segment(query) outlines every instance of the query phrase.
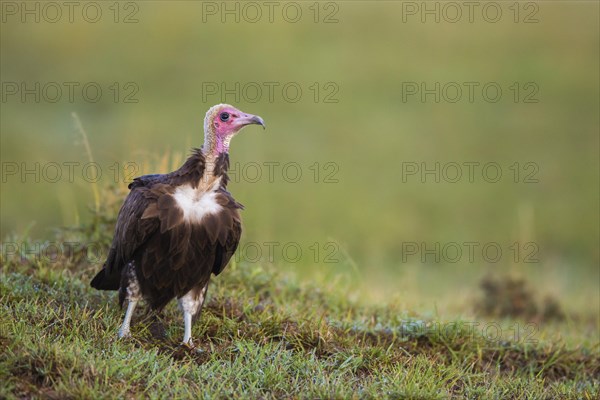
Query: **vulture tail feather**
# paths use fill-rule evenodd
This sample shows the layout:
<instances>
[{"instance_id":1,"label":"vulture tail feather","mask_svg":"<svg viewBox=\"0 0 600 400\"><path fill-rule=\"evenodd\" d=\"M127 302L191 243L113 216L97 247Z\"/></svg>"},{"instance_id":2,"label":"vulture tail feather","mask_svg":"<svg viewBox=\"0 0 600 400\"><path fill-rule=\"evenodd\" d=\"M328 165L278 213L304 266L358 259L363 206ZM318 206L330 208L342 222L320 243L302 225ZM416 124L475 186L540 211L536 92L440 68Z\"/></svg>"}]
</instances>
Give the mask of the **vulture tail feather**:
<instances>
[{"instance_id":1,"label":"vulture tail feather","mask_svg":"<svg viewBox=\"0 0 600 400\"><path fill-rule=\"evenodd\" d=\"M92 280L90 284L93 288L100 290L118 290L120 286L120 276L113 274L113 276L108 275L105 273L106 269L102 269Z\"/></svg>"}]
</instances>

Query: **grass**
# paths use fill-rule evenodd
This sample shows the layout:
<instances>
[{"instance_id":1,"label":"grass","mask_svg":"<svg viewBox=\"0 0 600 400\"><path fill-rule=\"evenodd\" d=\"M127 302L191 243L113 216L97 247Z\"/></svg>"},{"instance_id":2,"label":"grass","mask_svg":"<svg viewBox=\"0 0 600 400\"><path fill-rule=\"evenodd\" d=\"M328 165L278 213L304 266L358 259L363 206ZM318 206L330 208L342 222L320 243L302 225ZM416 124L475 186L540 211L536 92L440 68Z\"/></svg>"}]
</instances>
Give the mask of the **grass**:
<instances>
[{"instance_id":1,"label":"grass","mask_svg":"<svg viewBox=\"0 0 600 400\"><path fill-rule=\"evenodd\" d=\"M92 290L87 284L98 266L82 255L89 249L82 246L71 252L45 258L8 256L3 252L1 289L0 340L3 350L0 361L0 398L408 398L414 399L473 398L562 398L595 399L600 392L600 357L597 343L573 346L550 340L531 341L513 337L492 338L471 326L468 321L449 321L412 314L396 303L371 305L349 300L347 288L332 281L301 283L292 276L262 264L233 263L210 287L207 305L193 329L197 347L190 349L179 345L183 330L181 316L173 303L167 308L162 319L167 331L166 337L155 337L145 310L137 310L130 340L117 340L116 332L123 316L116 303L115 295ZM58 240L78 236L82 244L92 230L85 229L59 234Z\"/></svg>"}]
</instances>

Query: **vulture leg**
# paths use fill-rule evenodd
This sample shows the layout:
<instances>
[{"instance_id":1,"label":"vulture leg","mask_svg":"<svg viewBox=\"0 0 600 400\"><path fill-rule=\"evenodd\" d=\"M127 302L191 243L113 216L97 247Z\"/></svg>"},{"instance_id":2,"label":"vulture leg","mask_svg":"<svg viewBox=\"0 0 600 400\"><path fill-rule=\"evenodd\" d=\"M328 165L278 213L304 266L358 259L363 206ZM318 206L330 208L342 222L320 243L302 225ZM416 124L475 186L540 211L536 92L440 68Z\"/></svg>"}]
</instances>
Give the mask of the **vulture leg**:
<instances>
[{"instance_id":1,"label":"vulture leg","mask_svg":"<svg viewBox=\"0 0 600 400\"><path fill-rule=\"evenodd\" d=\"M192 318L198 316L201 310L205 300L208 287L208 282L203 286L199 286L191 290L178 300L181 309L183 313L184 325L184 333L183 344L188 345L193 345L191 338Z\"/></svg>"},{"instance_id":2,"label":"vulture leg","mask_svg":"<svg viewBox=\"0 0 600 400\"><path fill-rule=\"evenodd\" d=\"M125 317L118 334L119 338L122 338L130 336L130 323L136 306L138 301L136 300L128 300L128 305Z\"/></svg>"},{"instance_id":3,"label":"vulture leg","mask_svg":"<svg viewBox=\"0 0 600 400\"><path fill-rule=\"evenodd\" d=\"M122 278L122 283L120 291L120 297L127 300L128 304L124 320L119 330L118 337L122 338L130 336L130 325L133 314L137 304L141 297L139 285L137 278L135 274L135 270L133 262L130 262L127 266L126 272Z\"/></svg>"}]
</instances>

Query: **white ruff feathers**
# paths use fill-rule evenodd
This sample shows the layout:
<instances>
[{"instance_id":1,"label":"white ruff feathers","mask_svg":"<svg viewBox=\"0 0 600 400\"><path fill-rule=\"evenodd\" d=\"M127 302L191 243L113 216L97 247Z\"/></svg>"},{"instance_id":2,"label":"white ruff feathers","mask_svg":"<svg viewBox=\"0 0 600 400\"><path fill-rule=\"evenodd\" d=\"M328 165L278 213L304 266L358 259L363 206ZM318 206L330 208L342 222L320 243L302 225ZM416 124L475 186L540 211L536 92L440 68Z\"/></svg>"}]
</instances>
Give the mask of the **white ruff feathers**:
<instances>
[{"instance_id":1,"label":"white ruff feathers","mask_svg":"<svg viewBox=\"0 0 600 400\"><path fill-rule=\"evenodd\" d=\"M220 177L206 190L204 190L200 187L194 189L190 186L178 187L173 195L179 207L184 212L184 220L191 223L200 223L204 217L208 215L213 215L218 213L222 210L222 206L216 201L217 194L216 190L219 186L220 182Z\"/></svg>"}]
</instances>

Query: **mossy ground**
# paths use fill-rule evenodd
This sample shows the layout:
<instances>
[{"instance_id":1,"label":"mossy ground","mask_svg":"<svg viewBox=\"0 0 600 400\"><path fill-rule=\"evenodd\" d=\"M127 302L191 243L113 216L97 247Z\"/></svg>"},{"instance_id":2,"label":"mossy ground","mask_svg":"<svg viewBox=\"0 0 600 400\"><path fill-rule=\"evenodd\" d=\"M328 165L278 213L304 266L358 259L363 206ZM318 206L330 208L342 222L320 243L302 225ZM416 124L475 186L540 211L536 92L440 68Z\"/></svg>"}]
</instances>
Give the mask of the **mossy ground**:
<instances>
[{"instance_id":1,"label":"mossy ground","mask_svg":"<svg viewBox=\"0 0 600 400\"><path fill-rule=\"evenodd\" d=\"M600 357L597 345L570 346L547 340L531 341L516 337L493 337L466 321L445 321L421 318L396 304L368 305L350 301L341 288L327 282L303 284L271 267L253 264L232 264L211 285L205 309L193 329L196 347L192 349L181 346L182 326L181 316L173 302L165 311L161 320L166 328L166 337L153 336L151 320L141 308L135 317L131 338L119 341L115 335L124 313L117 307L115 294L95 291L87 285L97 266L89 263L75 252L50 263L30 258L2 259L0 338L3 350L0 359L0 398L297 398L548 398L596 399L600 390Z\"/></svg>"}]
</instances>

